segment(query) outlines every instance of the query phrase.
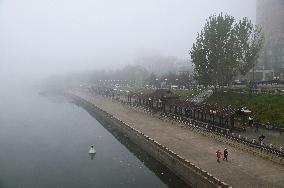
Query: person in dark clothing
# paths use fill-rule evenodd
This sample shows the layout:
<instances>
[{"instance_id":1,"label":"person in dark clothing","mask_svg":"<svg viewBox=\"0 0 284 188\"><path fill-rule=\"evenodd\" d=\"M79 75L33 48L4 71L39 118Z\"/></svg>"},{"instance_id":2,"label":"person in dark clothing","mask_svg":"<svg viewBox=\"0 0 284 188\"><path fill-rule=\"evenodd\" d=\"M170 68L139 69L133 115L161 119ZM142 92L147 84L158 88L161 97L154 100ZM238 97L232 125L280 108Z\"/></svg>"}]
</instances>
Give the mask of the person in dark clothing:
<instances>
[{"instance_id":1,"label":"person in dark clothing","mask_svg":"<svg viewBox=\"0 0 284 188\"><path fill-rule=\"evenodd\" d=\"M226 147L224 150L224 155L223 160L229 161L228 160L228 152Z\"/></svg>"},{"instance_id":2,"label":"person in dark clothing","mask_svg":"<svg viewBox=\"0 0 284 188\"><path fill-rule=\"evenodd\" d=\"M266 137L262 134L263 135L259 136L259 142L262 143L262 142L265 138Z\"/></svg>"},{"instance_id":3,"label":"person in dark clothing","mask_svg":"<svg viewBox=\"0 0 284 188\"><path fill-rule=\"evenodd\" d=\"M260 126L258 122L255 124L255 129L256 127L255 132L258 132Z\"/></svg>"}]
</instances>

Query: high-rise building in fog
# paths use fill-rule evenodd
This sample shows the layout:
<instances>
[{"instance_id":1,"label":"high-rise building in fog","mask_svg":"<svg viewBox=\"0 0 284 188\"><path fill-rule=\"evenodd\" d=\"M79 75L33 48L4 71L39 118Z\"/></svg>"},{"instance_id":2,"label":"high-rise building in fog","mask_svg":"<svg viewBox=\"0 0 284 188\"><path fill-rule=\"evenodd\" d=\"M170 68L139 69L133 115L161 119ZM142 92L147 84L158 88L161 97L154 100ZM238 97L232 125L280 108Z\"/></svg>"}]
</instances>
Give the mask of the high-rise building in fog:
<instances>
[{"instance_id":1,"label":"high-rise building in fog","mask_svg":"<svg viewBox=\"0 0 284 188\"><path fill-rule=\"evenodd\" d=\"M277 78L284 79L284 0L257 0L256 9L256 20L257 24L261 25L264 33L265 39L264 49L259 60L257 69L259 70L261 69L267 71L263 71L264 75L263 75L265 79L273 79Z\"/></svg>"}]
</instances>

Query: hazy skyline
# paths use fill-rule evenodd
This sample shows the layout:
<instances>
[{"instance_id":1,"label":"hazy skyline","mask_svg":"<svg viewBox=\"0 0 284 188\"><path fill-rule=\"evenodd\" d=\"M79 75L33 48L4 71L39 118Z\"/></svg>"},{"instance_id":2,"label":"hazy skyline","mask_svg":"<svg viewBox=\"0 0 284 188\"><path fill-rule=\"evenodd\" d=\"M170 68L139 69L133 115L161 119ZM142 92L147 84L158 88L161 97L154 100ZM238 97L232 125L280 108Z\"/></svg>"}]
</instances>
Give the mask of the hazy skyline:
<instances>
[{"instance_id":1,"label":"hazy skyline","mask_svg":"<svg viewBox=\"0 0 284 188\"><path fill-rule=\"evenodd\" d=\"M246 1L242 0L172 0L145 0L141 1L129 0L107 0L101 1L85 0L81 1L69 0L0 0L0 80L35 78L42 78L51 74L64 73L94 69L116 67L120 65L132 63L135 55L141 53L154 51L165 55L176 56L182 58L190 58L188 53L197 35L208 16L222 12L227 13L237 18L248 17L255 22L255 0Z\"/></svg>"}]
</instances>

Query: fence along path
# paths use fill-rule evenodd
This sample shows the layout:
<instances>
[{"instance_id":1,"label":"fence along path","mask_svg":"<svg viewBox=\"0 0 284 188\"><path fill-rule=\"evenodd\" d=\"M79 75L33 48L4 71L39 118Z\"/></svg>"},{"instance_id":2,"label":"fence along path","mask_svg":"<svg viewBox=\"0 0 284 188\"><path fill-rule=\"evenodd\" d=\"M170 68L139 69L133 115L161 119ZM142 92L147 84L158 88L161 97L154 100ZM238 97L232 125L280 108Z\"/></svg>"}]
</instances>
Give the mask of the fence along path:
<instances>
[{"instance_id":1,"label":"fence along path","mask_svg":"<svg viewBox=\"0 0 284 188\"><path fill-rule=\"evenodd\" d=\"M212 138L201 135L188 129L173 125L172 123L162 121L158 119L132 109L99 96L94 97L85 93L77 93L77 94L116 117L122 120L136 129L142 132L186 159L196 165L210 173L214 176L226 182L234 187L284 187L284 168L283 166L253 155L226 144L219 142ZM229 151L229 161L227 162L221 160L221 163L217 163L215 153L218 148L222 150L226 147Z\"/></svg>"}]
</instances>

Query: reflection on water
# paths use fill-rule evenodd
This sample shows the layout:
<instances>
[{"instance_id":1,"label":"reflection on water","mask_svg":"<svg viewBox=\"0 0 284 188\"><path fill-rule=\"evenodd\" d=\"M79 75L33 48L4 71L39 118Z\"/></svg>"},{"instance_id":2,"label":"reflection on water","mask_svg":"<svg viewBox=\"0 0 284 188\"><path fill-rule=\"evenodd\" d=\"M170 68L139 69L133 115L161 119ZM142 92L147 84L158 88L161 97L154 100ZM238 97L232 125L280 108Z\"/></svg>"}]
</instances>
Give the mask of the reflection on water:
<instances>
[{"instance_id":1,"label":"reflection on water","mask_svg":"<svg viewBox=\"0 0 284 188\"><path fill-rule=\"evenodd\" d=\"M103 188L116 187L126 188L161 187L185 187L177 177L169 173L167 169L142 151L141 151L125 138L117 133L107 131L95 118L91 116L82 108L68 102L61 97L56 97L50 100L49 97L39 96L36 91L18 88L0 91L0 150L0 188L43 188L58 187L62 188L93 187ZM95 145L97 154L93 156L88 155L88 150L91 145Z\"/></svg>"},{"instance_id":2,"label":"reflection on water","mask_svg":"<svg viewBox=\"0 0 284 188\"><path fill-rule=\"evenodd\" d=\"M95 155L96 154L90 154L89 152L90 159L93 160Z\"/></svg>"}]
</instances>

